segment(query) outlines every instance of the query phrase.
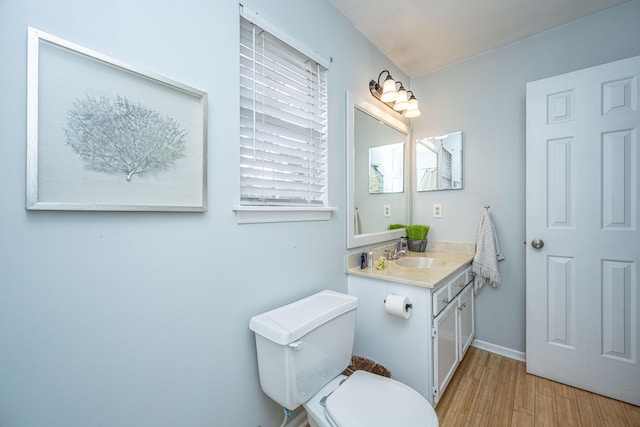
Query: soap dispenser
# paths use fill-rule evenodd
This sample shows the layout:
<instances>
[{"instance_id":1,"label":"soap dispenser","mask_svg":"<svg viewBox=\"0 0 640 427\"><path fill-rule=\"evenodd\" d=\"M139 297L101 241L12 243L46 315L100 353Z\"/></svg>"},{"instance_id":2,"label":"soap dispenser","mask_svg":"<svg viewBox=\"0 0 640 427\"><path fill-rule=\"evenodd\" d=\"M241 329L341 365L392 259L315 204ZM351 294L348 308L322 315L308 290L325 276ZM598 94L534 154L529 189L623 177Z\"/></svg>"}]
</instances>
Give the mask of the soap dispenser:
<instances>
[{"instance_id":1,"label":"soap dispenser","mask_svg":"<svg viewBox=\"0 0 640 427\"><path fill-rule=\"evenodd\" d=\"M407 247L408 245L406 236L403 236L400 238L398 254L405 255L407 254Z\"/></svg>"}]
</instances>

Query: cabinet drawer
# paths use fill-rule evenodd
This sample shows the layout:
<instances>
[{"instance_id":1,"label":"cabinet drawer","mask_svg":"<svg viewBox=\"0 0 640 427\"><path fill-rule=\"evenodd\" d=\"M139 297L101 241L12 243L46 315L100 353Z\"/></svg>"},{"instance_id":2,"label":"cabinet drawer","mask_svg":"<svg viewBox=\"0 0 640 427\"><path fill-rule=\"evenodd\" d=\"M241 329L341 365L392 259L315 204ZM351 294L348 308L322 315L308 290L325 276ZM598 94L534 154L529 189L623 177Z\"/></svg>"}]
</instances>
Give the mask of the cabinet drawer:
<instances>
[{"instance_id":1,"label":"cabinet drawer","mask_svg":"<svg viewBox=\"0 0 640 427\"><path fill-rule=\"evenodd\" d=\"M450 295L452 299L461 292L469 281L468 278L471 272L471 269L466 269L452 280L450 283Z\"/></svg>"},{"instance_id":2,"label":"cabinet drawer","mask_svg":"<svg viewBox=\"0 0 640 427\"><path fill-rule=\"evenodd\" d=\"M451 302L452 298L450 291L450 283L447 283L434 291L432 299L433 305L433 317L435 317Z\"/></svg>"},{"instance_id":3,"label":"cabinet drawer","mask_svg":"<svg viewBox=\"0 0 640 427\"><path fill-rule=\"evenodd\" d=\"M456 297L473 278L472 268L468 267L445 284L433 291L433 297L432 301L433 305L433 317L435 318L447 305L453 301Z\"/></svg>"}]
</instances>

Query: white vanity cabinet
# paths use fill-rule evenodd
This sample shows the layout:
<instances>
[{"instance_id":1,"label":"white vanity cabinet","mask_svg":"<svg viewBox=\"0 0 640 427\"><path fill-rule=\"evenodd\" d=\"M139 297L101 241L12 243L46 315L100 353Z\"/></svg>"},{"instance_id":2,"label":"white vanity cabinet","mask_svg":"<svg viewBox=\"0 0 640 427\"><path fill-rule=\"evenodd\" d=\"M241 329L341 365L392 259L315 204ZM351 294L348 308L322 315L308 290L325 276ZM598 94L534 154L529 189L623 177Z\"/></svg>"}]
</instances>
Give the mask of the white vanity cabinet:
<instances>
[{"instance_id":1,"label":"white vanity cabinet","mask_svg":"<svg viewBox=\"0 0 640 427\"><path fill-rule=\"evenodd\" d=\"M467 264L440 282L435 288L413 284L402 283L398 280L368 277L356 274L348 274L348 292L359 297L353 353L372 359L388 368L394 378L414 388L435 406L473 338L473 297L472 286L467 284L471 281L471 267ZM385 313L384 301L389 293L408 297L412 302L411 316L407 319Z\"/></svg>"},{"instance_id":2,"label":"white vanity cabinet","mask_svg":"<svg viewBox=\"0 0 640 427\"><path fill-rule=\"evenodd\" d=\"M467 350L473 339L474 330L472 278L471 268L468 268L445 284L433 291L433 324L432 329L433 367L433 405L437 403Z\"/></svg>"}]
</instances>

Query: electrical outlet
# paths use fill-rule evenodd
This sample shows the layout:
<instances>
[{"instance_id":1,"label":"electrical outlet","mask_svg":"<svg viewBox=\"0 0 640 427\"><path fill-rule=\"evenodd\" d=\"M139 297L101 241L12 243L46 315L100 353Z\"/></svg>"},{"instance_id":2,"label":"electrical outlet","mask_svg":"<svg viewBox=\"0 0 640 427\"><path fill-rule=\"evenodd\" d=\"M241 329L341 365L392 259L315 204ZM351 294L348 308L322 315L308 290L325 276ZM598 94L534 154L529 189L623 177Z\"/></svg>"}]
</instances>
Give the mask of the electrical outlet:
<instances>
[{"instance_id":1,"label":"electrical outlet","mask_svg":"<svg viewBox=\"0 0 640 427\"><path fill-rule=\"evenodd\" d=\"M433 204L433 217L436 218L441 218L442 216L442 204L440 203L436 203L438 204Z\"/></svg>"},{"instance_id":2,"label":"electrical outlet","mask_svg":"<svg viewBox=\"0 0 640 427\"><path fill-rule=\"evenodd\" d=\"M384 210L384 216L386 217L390 217L391 215L391 205L385 205L383 206Z\"/></svg>"}]
</instances>

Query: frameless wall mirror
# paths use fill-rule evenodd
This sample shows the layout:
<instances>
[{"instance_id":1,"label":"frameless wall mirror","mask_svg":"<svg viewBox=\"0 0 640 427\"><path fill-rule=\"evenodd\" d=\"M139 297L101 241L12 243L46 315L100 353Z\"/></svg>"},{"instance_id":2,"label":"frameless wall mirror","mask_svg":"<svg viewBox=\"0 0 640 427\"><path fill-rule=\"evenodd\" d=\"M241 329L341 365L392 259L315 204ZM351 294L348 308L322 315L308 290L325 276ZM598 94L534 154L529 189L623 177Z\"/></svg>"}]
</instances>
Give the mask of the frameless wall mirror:
<instances>
[{"instance_id":1,"label":"frameless wall mirror","mask_svg":"<svg viewBox=\"0 0 640 427\"><path fill-rule=\"evenodd\" d=\"M408 155L409 128L406 123L379 109L370 103L354 99L351 95L347 93L347 148L347 175L348 179L347 218L347 247L352 248L395 239L403 235L403 230L389 230L389 225L396 223L409 224L409 198L406 191L408 180L406 172Z\"/></svg>"},{"instance_id":2,"label":"frameless wall mirror","mask_svg":"<svg viewBox=\"0 0 640 427\"><path fill-rule=\"evenodd\" d=\"M426 138L417 139L416 144L416 187L417 191L434 191L439 190L462 189L463 185L463 132L457 131L448 134Z\"/></svg>"}]
</instances>

